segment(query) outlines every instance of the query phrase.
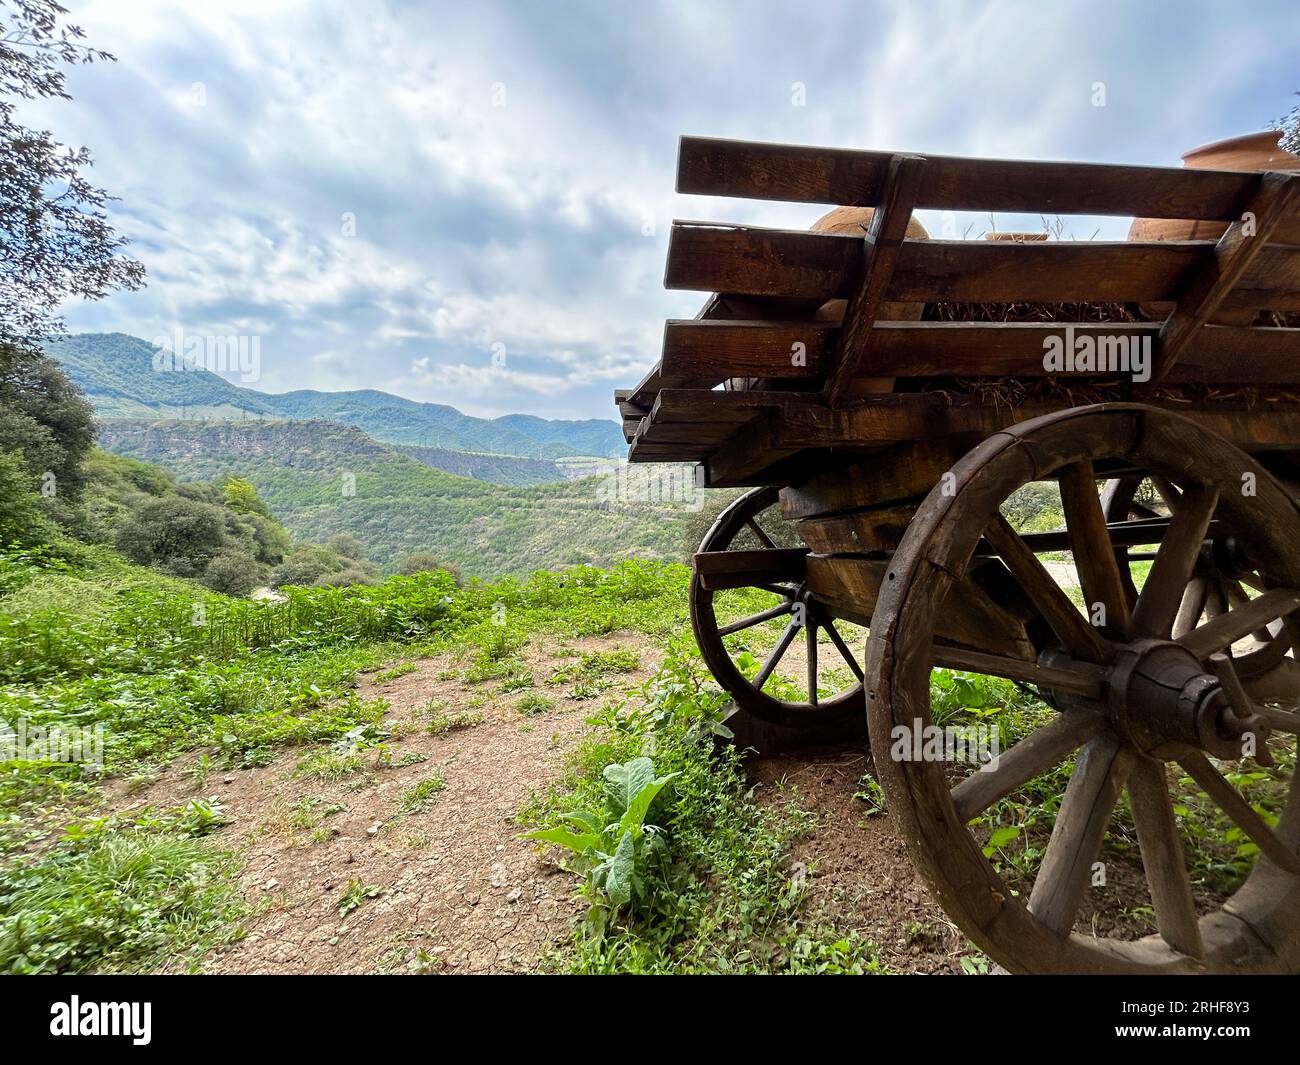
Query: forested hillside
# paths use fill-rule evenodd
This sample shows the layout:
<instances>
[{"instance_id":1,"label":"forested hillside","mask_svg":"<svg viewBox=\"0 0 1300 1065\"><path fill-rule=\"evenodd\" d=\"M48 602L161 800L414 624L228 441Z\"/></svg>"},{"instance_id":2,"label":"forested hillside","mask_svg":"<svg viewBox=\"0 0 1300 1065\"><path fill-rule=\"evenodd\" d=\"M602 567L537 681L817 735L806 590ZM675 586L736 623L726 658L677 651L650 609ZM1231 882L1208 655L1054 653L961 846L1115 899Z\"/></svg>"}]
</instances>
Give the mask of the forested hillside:
<instances>
[{"instance_id":1,"label":"forested hillside","mask_svg":"<svg viewBox=\"0 0 1300 1065\"><path fill-rule=\"evenodd\" d=\"M238 385L202 367L158 370L153 343L124 334L77 334L46 344L46 349L94 405L97 414L107 417L174 418L248 418L325 419L361 428L376 439L399 444L547 460L570 456L610 457L626 450L619 426L611 420L548 420L525 415L509 415L494 419L474 418L446 405L418 402L375 390L325 392L306 390L273 395Z\"/></svg>"},{"instance_id":2,"label":"forested hillside","mask_svg":"<svg viewBox=\"0 0 1300 1065\"><path fill-rule=\"evenodd\" d=\"M627 557L679 561L687 556L687 510L682 504L608 502L597 478L525 487L492 485L436 470L354 428L325 421L278 422L105 420L100 433L101 446L114 453L163 465L184 480L214 481L234 474L249 480L277 517L299 538L320 542L343 532L357 537L380 565L391 565L404 555L426 551L469 576L498 577L581 563L609 564Z\"/></svg>"}]
</instances>

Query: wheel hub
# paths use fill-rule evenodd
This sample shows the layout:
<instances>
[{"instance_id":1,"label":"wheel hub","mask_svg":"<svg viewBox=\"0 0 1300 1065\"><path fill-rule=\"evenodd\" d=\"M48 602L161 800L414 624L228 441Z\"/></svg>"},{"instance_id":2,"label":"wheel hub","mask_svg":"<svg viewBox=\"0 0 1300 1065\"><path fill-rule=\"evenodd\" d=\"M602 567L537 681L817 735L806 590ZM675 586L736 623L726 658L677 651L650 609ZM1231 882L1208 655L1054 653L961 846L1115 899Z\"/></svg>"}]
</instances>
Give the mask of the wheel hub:
<instances>
[{"instance_id":1,"label":"wheel hub","mask_svg":"<svg viewBox=\"0 0 1300 1065\"><path fill-rule=\"evenodd\" d=\"M1121 648L1113 666L1106 671L1101 705L1118 734L1134 747L1155 757L1174 758L1180 748L1194 748L1221 759L1231 760L1243 757L1243 737L1252 732L1261 751L1266 727L1258 717L1241 717L1220 677L1206 671L1195 655L1177 643L1161 640L1139 640ZM1045 655L1043 663L1059 667L1069 660L1062 655Z\"/></svg>"}]
</instances>

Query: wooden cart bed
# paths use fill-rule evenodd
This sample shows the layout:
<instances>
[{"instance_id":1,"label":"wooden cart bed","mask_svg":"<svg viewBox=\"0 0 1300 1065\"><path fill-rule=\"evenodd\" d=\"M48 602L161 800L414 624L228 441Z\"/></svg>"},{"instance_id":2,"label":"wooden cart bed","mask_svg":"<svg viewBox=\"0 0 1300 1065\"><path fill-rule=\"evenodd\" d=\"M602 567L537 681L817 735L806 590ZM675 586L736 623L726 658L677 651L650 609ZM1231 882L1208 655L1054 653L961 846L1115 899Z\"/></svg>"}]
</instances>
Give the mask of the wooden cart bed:
<instances>
[{"instance_id":1,"label":"wooden cart bed","mask_svg":"<svg viewBox=\"0 0 1300 1065\"><path fill-rule=\"evenodd\" d=\"M1300 437L1300 329L1257 324L1263 311L1300 312L1300 176L1090 164L983 160L682 138L678 172L678 192L876 208L865 237L679 221L672 228L665 286L711 293L697 318L667 322L661 359L639 386L615 394L633 462L701 462L709 486L796 484L827 463L893 445L944 438L973 442L1029 417L1088 401L1076 394L1103 380L1124 397L1181 410L1250 451L1297 448ZM916 208L961 211L1107 215L1216 220L1229 224L1218 242L983 241L903 239ZM1174 309L1164 321L1086 322L893 321L880 319L881 306L899 302L926 304L1169 304ZM1060 374L1046 390L1045 341L1070 327L1076 337L1150 339L1155 362L1151 382L1117 384L1114 372ZM811 319L818 306L837 297L849 302L841 325ZM899 378L892 393L853 396L854 380ZM980 379L1027 386L995 397L977 387Z\"/></svg>"}]
</instances>

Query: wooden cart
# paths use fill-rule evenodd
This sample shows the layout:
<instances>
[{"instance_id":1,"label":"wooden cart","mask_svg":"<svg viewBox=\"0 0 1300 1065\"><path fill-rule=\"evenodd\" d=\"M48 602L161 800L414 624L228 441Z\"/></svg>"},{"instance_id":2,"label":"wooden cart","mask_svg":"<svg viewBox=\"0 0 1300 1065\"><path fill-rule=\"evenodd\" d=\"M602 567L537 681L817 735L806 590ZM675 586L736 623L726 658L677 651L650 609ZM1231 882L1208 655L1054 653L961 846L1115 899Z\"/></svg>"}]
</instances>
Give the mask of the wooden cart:
<instances>
[{"instance_id":1,"label":"wooden cart","mask_svg":"<svg viewBox=\"0 0 1300 1065\"><path fill-rule=\"evenodd\" d=\"M667 322L662 359L636 388L616 394L634 462L698 462L708 487L752 487L724 510L694 557L691 609L700 648L715 677L747 714L791 730L866 719L879 783L914 859L952 919L993 958L1013 971L1300 972L1300 794L1293 787L1279 821L1270 825L1228 779L1245 762L1285 781L1295 764L1297 647L1300 634L1300 330L1277 325L1300 308L1300 177L1280 174L951 158L683 138L678 192L875 208L861 237L682 221L672 227L665 285L711 293L696 319ZM933 666L1004 677L1039 692L1054 714L987 767L959 779L949 763L885 756L898 730L930 726ZM905 239L913 209L1218 220L1225 230L1217 241L1129 242ZM1096 879L1103 836L1126 790L1159 933L1137 940L1076 930ZM1199 903L1191 885L1169 782L1192 779L1258 856L1246 882L1225 902ZM985 810L1074 758L1033 888L1016 894L984 851ZM1039 481L1058 485L1064 529L1018 532L1003 512L1014 492ZM760 667L736 651L734 636L775 619L786 628ZM718 616L717 596L740 589L767 589L774 605L728 622ZM775 665L793 648L805 657L804 689L772 688ZM854 676L829 695L818 680L829 656ZM1051 574L1065 559L1077 573L1083 609ZM1150 376L1115 371L1125 353L1151 352ZM897 306L925 305L922 320L897 321ZM1060 371L1061 344L1080 358ZM867 625L865 646L843 631ZM1164 304L1156 321L1134 311Z\"/></svg>"}]
</instances>

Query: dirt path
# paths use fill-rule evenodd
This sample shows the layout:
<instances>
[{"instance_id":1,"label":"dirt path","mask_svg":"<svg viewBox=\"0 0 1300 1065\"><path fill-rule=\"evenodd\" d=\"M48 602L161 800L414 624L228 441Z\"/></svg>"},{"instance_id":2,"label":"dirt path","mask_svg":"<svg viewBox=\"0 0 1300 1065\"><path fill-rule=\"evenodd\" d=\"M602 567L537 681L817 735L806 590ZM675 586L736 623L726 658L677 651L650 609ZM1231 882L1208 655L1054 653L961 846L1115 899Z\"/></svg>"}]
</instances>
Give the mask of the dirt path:
<instances>
[{"instance_id":1,"label":"dirt path","mask_svg":"<svg viewBox=\"0 0 1300 1065\"><path fill-rule=\"evenodd\" d=\"M265 768L213 774L197 788L177 765L147 789L133 793L128 807L176 805L196 796L218 795L233 822L213 835L214 842L243 851L243 891L256 910L243 940L209 957L203 969L215 973L403 973L412 967L468 974L535 970L576 909L572 878L539 859L516 820L521 805L558 776L564 756L575 747L598 700L572 700L573 682L552 686L541 682L566 661L550 657L554 647L531 645L520 655L556 706L531 716L516 708L522 692L500 693L498 680L467 686L460 679L467 663L448 657L418 660L415 671L385 683L363 680L359 695L383 695L404 734L390 741L394 767L370 768L328 782L303 774L298 765L310 751L286 751ZM640 654L640 669L613 677L609 695L636 688L652 673L659 654L642 636L618 635L566 643L573 652L627 648ZM482 722L437 736L427 731L431 698L448 714L482 715ZM421 782L437 777L444 783L423 808L401 813L402 798ZM378 890L340 917L340 900L354 880Z\"/></svg>"},{"instance_id":2,"label":"dirt path","mask_svg":"<svg viewBox=\"0 0 1300 1065\"><path fill-rule=\"evenodd\" d=\"M412 671L387 681L364 677L358 694L386 697L397 733L388 743L390 764L376 764L375 750L362 752L362 768L326 779L305 769L313 756L330 754L328 745L282 752L266 768L215 772L197 784L186 771L194 759L183 759L142 790L109 794L116 810L172 806L217 795L231 821L211 839L242 854L242 891L253 910L244 939L209 956L203 970L214 973L534 972L561 938L578 907L572 880L520 839L519 808L559 776L565 758L588 729L587 719L603 699L636 689L653 673L661 654L645 636L618 634L558 646L534 641L519 654L538 683L531 689L503 693L500 679L466 684L467 660L448 656L414 661ZM817 832L796 846L790 875L811 880L810 904L842 932L854 931L879 945L882 963L897 972L955 972L968 945L931 899L885 815L868 816L869 807L854 795L871 762L864 751L840 749L750 760L748 770L760 802L794 800L817 817ZM557 669L586 651L633 650L641 663L635 671L608 677L611 687L597 699L574 699L575 682L543 683ZM464 714L463 726L438 735L428 732L432 702L445 719ZM552 698L554 707L526 716L517 705L527 690ZM344 896L354 886L356 906L341 915Z\"/></svg>"}]
</instances>

